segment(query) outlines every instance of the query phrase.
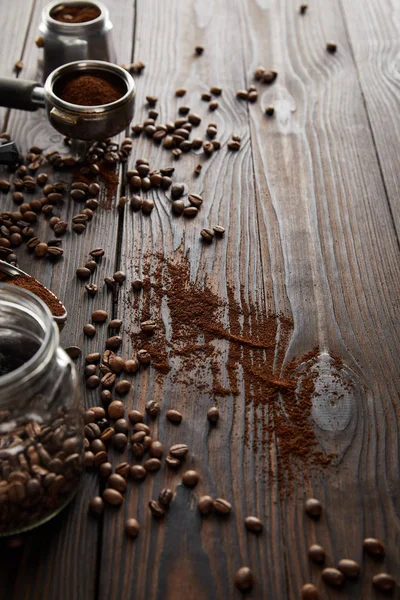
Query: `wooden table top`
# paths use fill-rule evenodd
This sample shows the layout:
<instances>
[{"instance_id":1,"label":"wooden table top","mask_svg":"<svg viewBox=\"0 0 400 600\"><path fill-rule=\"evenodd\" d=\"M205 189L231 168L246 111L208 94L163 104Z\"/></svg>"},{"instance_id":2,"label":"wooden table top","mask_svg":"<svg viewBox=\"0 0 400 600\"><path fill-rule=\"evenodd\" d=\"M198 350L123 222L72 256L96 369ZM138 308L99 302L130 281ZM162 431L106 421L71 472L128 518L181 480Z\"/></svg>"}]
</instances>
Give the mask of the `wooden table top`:
<instances>
[{"instance_id":1,"label":"wooden table top","mask_svg":"<svg viewBox=\"0 0 400 600\"><path fill-rule=\"evenodd\" d=\"M177 106L186 104L202 117L201 134L210 121L216 122L222 147L211 159L192 152L173 163L171 154L145 137L135 138L129 163L118 171L121 184L110 209L101 208L82 236L69 232L63 240L64 258L56 264L33 259L23 246L17 249L19 266L38 278L64 301L70 316L61 336L62 346L79 345L84 351L77 365L83 383L84 354L103 345L108 329L100 329L94 342L82 335L93 308L103 308L129 325L139 313L132 313L130 285L124 285L115 299L104 291L92 302L74 273L96 245L107 251L93 281L98 283L118 269L126 271L129 280L160 252L168 258L189 252L190 278L239 310L235 336L245 329L255 336L260 325L255 308L294 323L289 339L276 332L275 344L285 364L318 348L325 353L318 363L326 378L309 416L319 451L333 457L326 467L289 457L291 483L279 476L282 447L267 408L245 401L250 384L237 368L238 390L225 396L196 388L189 379L176 382L174 369L161 378L152 367L136 377L134 393L125 400L127 409L143 408L150 399L162 399L162 413L154 427L165 447L180 441L190 445L189 467L197 468L202 480L194 490L181 485L182 472L163 468L140 485L130 484L121 510L107 509L99 521L88 515L88 501L103 488L96 473L89 471L75 500L59 517L24 538L22 545L1 542L0 597L9 600L219 599L240 598L233 581L238 568L247 564L255 574L250 598L284 600L299 599L302 584L313 582L324 600L380 598L371 583L374 574L384 571L400 578L399 346L400 116L400 12L396 0L310 0L308 11L300 16L298 0L169 0L106 0L113 26L119 64L142 60L147 67L138 79L134 122L143 122L148 112L146 95L158 96L159 122L177 119ZM152 192L156 206L150 217L117 209L118 197L125 192L125 172L142 155L156 167L174 164L174 178L205 199L197 219L174 219L163 191ZM13 0L2 15L1 74L11 76L17 59L25 63L19 77L38 79L43 50L34 45L45 0ZM65 151L61 136L48 125L43 111L29 113L0 109L3 125L24 153L33 145ZM361 576L338 591L321 583L321 567L309 562L308 546L320 543L327 553L326 566L335 566L340 558L351 558L361 563ZM279 72L273 85L256 84L260 96L254 104L237 99L236 91L254 84L253 72L259 64ZM225 498L233 505L229 518L200 518L196 500L203 494ZM176 493L167 517L156 521L148 510L148 501L167 485ZM386 545L386 560L378 563L363 556L362 539L377 536ZM216 222L227 229L224 237L208 246L200 241L199 230ZM215 84L222 88L218 109L212 113L199 96ZM303 513L306 498L317 497L323 504L322 518L315 522ZM136 516L142 528L136 541L126 537L123 521ZM265 525L259 536L245 530L244 517L257 514ZM167 423L163 414L169 407L181 410L185 417L179 428ZM216 403L222 413L217 427L210 429L204 415ZM230 341L221 340L218 368L225 369ZM99 404L98 390L84 390L85 408ZM66 201L59 214L69 222L77 210L72 201ZM346 365L338 382L329 356L335 355ZM241 150L230 153L225 146L234 134L241 136ZM15 210L10 194L0 195L0 210ZM37 224L38 237L49 239L49 227L43 219ZM334 55L325 50L328 40L338 44ZM130 457L128 450L112 459L114 464ZM124 335L124 352L132 352L131 339ZM174 95L180 86L189 90L182 100ZM202 57L193 56L196 44L205 47ZM265 116L266 106L275 106L274 116ZM203 163L201 175L195 178L193 168Z\"/></svg>"}]
</instances>

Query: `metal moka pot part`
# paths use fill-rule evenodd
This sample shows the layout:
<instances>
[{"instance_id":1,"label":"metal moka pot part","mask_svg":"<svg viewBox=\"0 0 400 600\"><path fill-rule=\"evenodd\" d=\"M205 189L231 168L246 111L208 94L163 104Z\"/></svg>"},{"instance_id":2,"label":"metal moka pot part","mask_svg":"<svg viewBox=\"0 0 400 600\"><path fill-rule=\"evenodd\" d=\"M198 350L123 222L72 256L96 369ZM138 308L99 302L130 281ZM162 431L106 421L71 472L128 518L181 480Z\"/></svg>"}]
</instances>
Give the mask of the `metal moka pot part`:
<instances>
[{"instance_id":1,"label":"metal moka pot part","mask_svg":"<svg viewBox=\"0 0 400 600\"><path fill-rule=\"evenodd\" d=\"M73 139L88 141L99 141L120 133L127 127L133 118L135 90L135 84L131 75L124 69L111 63L100 61L77 61L59 67L48 76L43 87L36 82L10 78L0 78L0 106L30 111L36 110L40 107L45 107L48 118L53 127L62 134ZM57 95L65 82L72 77L85 74L99 76L115 82L118 87L122 87L127 90L119 99L108 104L92 106L86 106L68 103Z\"/></svg>"},{"instance_id":2,"label":"metal moka pot part","mask_svg":"<svg viewBox=\"0 0 400 600\"><path fill-rule=\"evenodd\" d=\"M80 60L100 60L115 63L117 59L112 38L112 32L113 26L110 20L108 9L101 3L90 0L86 1L80 1L60 2L59 0L46 6L42 14L42 21L39 27L40 42L44 50L44 59L43 70L45 78L58 67L64 64ZM60 11L69 8L94 8L94 14L98 14L97 18L84 22L61 22L55 18Z\"/></svg>"}]
</instances>

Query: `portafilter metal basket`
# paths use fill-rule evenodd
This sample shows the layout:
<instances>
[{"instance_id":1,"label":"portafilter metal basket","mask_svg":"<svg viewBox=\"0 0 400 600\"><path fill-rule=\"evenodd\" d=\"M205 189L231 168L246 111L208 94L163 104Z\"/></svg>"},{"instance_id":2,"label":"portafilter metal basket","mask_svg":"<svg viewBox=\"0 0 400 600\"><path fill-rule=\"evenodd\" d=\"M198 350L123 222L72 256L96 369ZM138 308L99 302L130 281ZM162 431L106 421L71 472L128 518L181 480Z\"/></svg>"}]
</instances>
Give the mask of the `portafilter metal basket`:
<instances>
[{"instance_id":1,"label":"portafilter metal basket","mask_svg":"<svg viewBox=\"0 0 400 600\"><path fill-rule=\"evenodd\" d=\"M43 11L41 23L39 27L40 43L44 50L44 61L43 70L45 78L58 67L66 63L85 60L100 60L115 63L117 60L112 37L113 24L110 20L108 10L102 3L91 0L85 1L73 0L69 2L62 2L58 0L46 6ZM97 8L98 16L91 20L84 22L59 22L55 17L58 11L69 7L90 8Z\"/></svg>"},{"instance_id":2,"label":"portafilter metal basket","mask_svg":"<svg viewBox=\"0 0 400 600\"><path fill-rule=\"evenodd\" d=\"M45 107L50 122L57 131L73 139L88 141L96 141L103 140L119 133L127 127L133 118L134 107L135 85L133 78L126 70L116 65L101 61L77 61L59 67L49 75L43 87L36 82L10 78L0 78L0 106L30 111L34 111L40 107ZM126 92L117 100L108 104L92 106L86 106L69 103L57 96L64 82L72 77L84 74L102 76L114 81L118 86L122 85Z\"/></svg>"}]
</instances>

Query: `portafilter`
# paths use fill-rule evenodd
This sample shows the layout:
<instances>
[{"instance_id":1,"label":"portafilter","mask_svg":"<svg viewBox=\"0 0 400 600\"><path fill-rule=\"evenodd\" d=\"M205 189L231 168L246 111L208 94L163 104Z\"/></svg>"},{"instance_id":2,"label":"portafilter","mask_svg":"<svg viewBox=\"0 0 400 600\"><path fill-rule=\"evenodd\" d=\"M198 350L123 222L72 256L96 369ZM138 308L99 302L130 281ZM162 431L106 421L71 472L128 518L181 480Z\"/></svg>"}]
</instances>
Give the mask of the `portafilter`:
<instances>
[{"instance_id":1,"label":"portafilter","mask_svg":"<svg viewBox=\"0 0 400 600\"><path fill-rule=\"evenodd\" d=\"M30 111L34 111L41 107L45 107L48 118L53 127L62 134L73 139L88 141L100 141L119 133L127 127L133 118L135 90L135 84L131 75L124 69L108 62L91 60L71 62L57 68L47 77L44 86L36 82L11 78L0 78L0 106ZM79 75L92 75L105 78L114 83L125 91L121 97L114 102L92 106L87 106L70 103L64 100L58 95L65 82Z\"/></svg>"}]
</instances>

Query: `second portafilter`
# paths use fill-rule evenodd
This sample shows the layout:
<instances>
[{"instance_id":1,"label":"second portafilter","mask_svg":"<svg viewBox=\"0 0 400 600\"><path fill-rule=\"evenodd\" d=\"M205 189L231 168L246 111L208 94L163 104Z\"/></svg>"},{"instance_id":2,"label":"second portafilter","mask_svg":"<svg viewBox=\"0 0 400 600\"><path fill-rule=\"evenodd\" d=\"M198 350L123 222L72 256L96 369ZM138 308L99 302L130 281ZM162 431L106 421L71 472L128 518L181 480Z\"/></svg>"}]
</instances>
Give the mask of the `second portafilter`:
<instances>
[{"instance_id":1,"label":"second portafilter","mask_svg":"<svg viewBox=\"0 0 400 600\"><path fill-rule=\"evenodd\" d=\"M62 134L73 139L88 141L100 141L119 133L127 127L133 118L134 107L135 85L133 78L126 70L116 65L101 61L76 61L64 65L54 70L47 78L43 87L36 82L10 78L0 78L0 106L30 111L34 111L41 107L45 107L48 118L53 127ZM121 97L111 103L86 106L79 104L73 104L62 99L59 94L66 82L80 75L92 75L100 77L115 85L122 93Z\"/></svg>"}]
</instances>

